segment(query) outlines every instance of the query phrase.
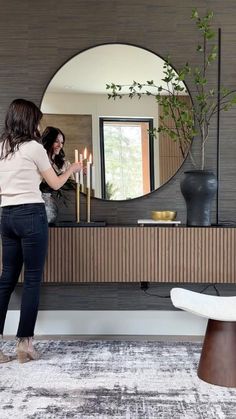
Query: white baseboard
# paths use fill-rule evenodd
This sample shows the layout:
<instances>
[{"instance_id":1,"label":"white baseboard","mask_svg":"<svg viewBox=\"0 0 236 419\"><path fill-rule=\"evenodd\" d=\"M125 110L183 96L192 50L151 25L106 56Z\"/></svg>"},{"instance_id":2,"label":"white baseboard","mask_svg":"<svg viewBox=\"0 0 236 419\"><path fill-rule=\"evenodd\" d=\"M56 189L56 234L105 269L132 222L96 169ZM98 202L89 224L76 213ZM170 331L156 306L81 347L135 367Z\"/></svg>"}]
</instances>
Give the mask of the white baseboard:
<instances>
[{"instance_id":1,"label":"white baseboard","mask_svg":"<svg viewBox=\"0 0 236 419\"><path fill-rule=\"evenodd\" d=\"M184 335L201 336L205 334L207 319L181 311L100 311L96 310L92 311L39 311L35 332L35 335L126 335ZM8 311L4 332L5 335L16 335L19 317L19 311Z\"/></svg>"}]
</instances>

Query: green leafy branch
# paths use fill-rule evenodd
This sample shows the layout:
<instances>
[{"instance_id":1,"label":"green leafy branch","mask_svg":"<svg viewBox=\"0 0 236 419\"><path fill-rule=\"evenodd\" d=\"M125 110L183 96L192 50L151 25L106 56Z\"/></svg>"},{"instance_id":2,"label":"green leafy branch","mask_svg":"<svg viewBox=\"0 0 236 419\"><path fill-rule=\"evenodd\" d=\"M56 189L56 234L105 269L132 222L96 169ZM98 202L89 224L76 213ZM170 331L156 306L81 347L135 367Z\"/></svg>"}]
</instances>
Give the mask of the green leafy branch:
<instances>
[{"instance_id":1,"label":"green leafy branch","mask_svg":"<svg viewBox=\"0 0 236 419\"><path fill-rule=\"evenodd\" d=\"M172 140L178 143L183 159L186 155L194 136L199 136L201 144L201 155L200 168L204 170L205 162L205 144L209 137L209 133L211 120L218 110L218 105L220 111L229 111L236 103L236 90L232 90L222 87L220 91L210 88L207 75L209 68L217 59L217 49L216 45L211 43L214 39L216 34L212 27L213 11L207 12L205 16L200 17L196 8L192 10L191 20L194 20L201 36L201 43L198 43L196 50L202 61L202 65L195 67L191 67L188 62L176 73L170 64L170 58L167 59L163 66L163 72L164 76L161 80L165 83L165 87L156 85L152 79L143 83L135 81L130 85L124 85L112 83L106 85L106 89L110 91L108 95L108 99L120 99L124 96L123 89L128 87L129 92L128 96L131 100L135 97L140 99L144 96L155 96L156 101L162 106L162 112L158 128L152 131L152 135L156 137L158 133L163 132L167 134ZM192 99L191 105L183 101L182 96L187 93L184 85L189 79L195 87L196 94ZM169 117L173 120L173 128L168 125ZM195 167L196 164L190 152L190 157Z\"/></svg>"}]
</instances>

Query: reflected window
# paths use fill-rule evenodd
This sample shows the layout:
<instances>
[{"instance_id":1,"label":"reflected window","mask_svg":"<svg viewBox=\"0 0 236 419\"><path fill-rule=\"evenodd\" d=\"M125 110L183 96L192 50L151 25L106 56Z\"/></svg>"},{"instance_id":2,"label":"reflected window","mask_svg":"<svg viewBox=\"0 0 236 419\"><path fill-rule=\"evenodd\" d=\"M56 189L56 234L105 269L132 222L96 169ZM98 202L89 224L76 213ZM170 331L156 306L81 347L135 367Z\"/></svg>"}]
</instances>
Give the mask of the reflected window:
<instances>
[{"instance_id":1,"label":"reflected window","mask_svg":"<svg viewBox=\"0 0 236 419\"><path fill-rule=\"evenodd\" d=\"M153 129L153 120L141 118L100 118L100 137L101 151L102 199L123 200L131 199L149 193L153 188L154 179L153 174L153 140L148 131Z\"/></svg>"}]
</instances>

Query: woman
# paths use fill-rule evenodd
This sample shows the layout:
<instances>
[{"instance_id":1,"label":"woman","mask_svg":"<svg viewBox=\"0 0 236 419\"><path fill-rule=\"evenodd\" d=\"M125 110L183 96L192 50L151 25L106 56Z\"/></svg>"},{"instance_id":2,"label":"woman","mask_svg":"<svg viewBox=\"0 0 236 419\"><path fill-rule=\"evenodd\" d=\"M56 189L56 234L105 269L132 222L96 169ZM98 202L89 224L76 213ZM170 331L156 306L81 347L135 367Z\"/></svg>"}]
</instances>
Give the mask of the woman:
<instances>
[{"instance_id":1,"label":"woman","mask_svg":"<svg viewBox=\"0 0 236 419\"><path fill-rule=\"evenodd\" d=\"M63 149L65 141L65 137L62 131L58 128L48 126L44 131L41 138L42 143L47 152L50 161L53 168L57 175L60 175L66 171L70 166L70 162L65 159L65 154ZM62 199L62 202L67 206L68 194L68 190L72 190L76 188L75 184L75 180L73 174L72 174L66 183L65 186L55 193L44 180L39 187L43 194L43 199L45 200L48 223L54 223L57 217L58 213L58 199Z\"/></svg>"},{"instance_id":2,"label":"woman","mask_svg":"<svg viewBox=\"0 0 236 419\"><path fill-rule=\"evenodd\" d=\"M70 165L69 161L65 159L65 154L63 149L65 142L65 137L62 131L58 128L53 127L49 125L43 132L41 140L43 145L47 152L50 161L53 168L58 175L62 174L68 169ZM74 178L73 175L70 177Z\"/></svg>"},{"instance_id":3,"label":"woman","mask_svg":"<svg viewBox=\"0 0 236 419\"><path fill-rule=\"evenodd\" d=\"M0 191L2 212L1 223L2 257L2 274L0 280L0 334L2 336L10 297L16 285L23 265L24 265L24 277L19 324L17 332L17 354L19 362L25 362L32 359L38 359L39 355L34 348L32 341L38 310L40 286L47 249L48 227L44 202L39 187L42 177L52 189L59 190L73 173L79 171L80 163L74 163L61 175L57 176L51 165L45 149L40 143L40 135L38 129L42 114L35 104L23 99L16 99L11 103L6 116L4 130L0 140ZM12 359L0 351L0 362L6 362Z\"/></svg>"}]
</instances>

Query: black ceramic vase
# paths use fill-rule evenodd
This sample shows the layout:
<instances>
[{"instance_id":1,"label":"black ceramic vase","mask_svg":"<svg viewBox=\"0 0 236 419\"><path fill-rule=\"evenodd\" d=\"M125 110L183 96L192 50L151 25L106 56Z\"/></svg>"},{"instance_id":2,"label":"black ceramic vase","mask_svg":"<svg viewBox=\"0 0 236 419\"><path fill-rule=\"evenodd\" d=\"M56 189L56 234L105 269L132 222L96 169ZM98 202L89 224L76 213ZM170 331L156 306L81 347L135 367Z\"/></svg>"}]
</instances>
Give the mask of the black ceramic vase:
<instances>
[{"instance_id":1,"label":"black ceramic vase","mask_svg":"<svg viewBox=\"0 0 236 419\"><path fill-rule=\"evenodd\" d=\"M217 190L217 181L216 177L213 172L204 170L193 170L184 172L184 177L181 182L181 191L185 199L187 210L187 226L211 226L211 208L213 199Z\"/></svg>"}]
</instances>

